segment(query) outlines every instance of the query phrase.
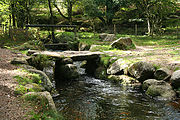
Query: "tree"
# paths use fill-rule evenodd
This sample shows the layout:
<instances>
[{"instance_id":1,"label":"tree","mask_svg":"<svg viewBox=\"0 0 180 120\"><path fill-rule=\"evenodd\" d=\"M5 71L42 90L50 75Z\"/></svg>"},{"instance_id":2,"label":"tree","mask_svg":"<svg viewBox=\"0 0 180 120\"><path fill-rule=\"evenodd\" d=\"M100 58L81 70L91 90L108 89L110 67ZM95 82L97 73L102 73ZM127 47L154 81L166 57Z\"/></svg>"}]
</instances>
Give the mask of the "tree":
<instances>
[{"instance_id":1,"label":"tree","mask_svg":"<svg viewBox=\"0 0 180 120\"><path fill-rule=\"evenodd\" d=\"M0 0L2 6L7 6L9 7L5 9L1 9L4 14L4 11L6 11L6 17L8 14L9 18L10 19L6 19L6 21L9 20L10 26L12 23L13 27L17 27L15 26L22 28L27 24L30 22L30 16L31 16L30 12L36 2L35 1L37 0ZM0 7L3 8L5 7Z\"/></svg>"},{"instance_id":2,"label":"tree","mask_svg":"<svg viewBox=\"0 0 180 120\"><path fill-rule=\"evenodd\" d=\"M100 19L105 25L112 25L112 22L116 13L117 12L123 7L127 7L129 4L130 3L129 0L84 0L84 8L87 15L92 17L96 17Z\"/></svg>"},{"instance_id":3,"label":"tree","mask_svg":"<svg viewBox=\"0 0 180 120\"><path fill-rule=\"evenodd\" d=\"M74 5L80 1L81 0L54 0L54 4L53 4L56 8L61 16L69 21L70 24L72 24L72 15L73 5ZM66 15L64 14L61 9L64 7L67 11L66 13L68 14ZM56 3L61 3L59 5Z\"/></svg>"},{"instance_id":4,"label":"tree","mask_svg":"<svg viewBox=\"0 0 180 120\"><path fill-rule=\"evenodd\" d=\"M48 0L48 4L50 13L50 16L51 24L54 24L53 13L51 4L51 0ZM55 40L54 27L52 27L52 37L53 43L54 43L58 42Z\"/></svg>"},{"instance_id":5,"label":"tree","mask_svg":"<svg viewBox=\"0 0 180 120\"><path fill-rule=\"evenodd\" d=\"M157 33L161 33L162 23L163 20L169 13L174 12L176 4L176 0L133 0L133 1L139 12L139 13L145 17L147 22L148 35L153 35L154 33L155 30L156 32Z\"/></svg>"}]
</instances>

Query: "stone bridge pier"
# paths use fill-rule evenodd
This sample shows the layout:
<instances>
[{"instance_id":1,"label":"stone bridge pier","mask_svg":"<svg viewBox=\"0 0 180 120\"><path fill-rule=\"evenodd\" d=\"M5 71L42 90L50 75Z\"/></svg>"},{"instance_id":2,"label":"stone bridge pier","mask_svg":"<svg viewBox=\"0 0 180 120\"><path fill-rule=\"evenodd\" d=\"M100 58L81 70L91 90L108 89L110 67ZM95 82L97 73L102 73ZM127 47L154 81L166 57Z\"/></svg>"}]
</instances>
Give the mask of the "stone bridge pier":
<instances>
[{"instance_id":1,"label":"stone bridge pier","mask_svg":"<svg viewBox=\"0 0 180 120\"><path fill-rule=\"evenodd\" d=\"M89 75L94 75L95 73L95 71L98 66L100 58L100 55L104 53L99 52L81 51L66 51L60 52L42 51L29 51L29 53L35 55L33 56L39 55L39 54L48 56L54 59L55 62L54 77L56 81L56 84L60 84L60 83L75 79L79 77L79 75L77 71L77 67L73 64L73 61L82 61L86 60L87 61L85 66L86 72Z\"/></svg>"}]
</instances>

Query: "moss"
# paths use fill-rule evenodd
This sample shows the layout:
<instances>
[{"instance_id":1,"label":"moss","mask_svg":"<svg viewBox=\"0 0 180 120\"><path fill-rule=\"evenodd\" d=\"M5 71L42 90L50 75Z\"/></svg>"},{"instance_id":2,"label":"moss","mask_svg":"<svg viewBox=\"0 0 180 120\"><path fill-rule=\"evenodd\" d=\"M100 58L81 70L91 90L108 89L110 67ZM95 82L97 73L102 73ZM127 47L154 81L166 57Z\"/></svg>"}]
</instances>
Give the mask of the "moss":
<instances>
[{"instance_id":1,"label":"moss","mask_svg":"<svg viewBox=\"0 0 180 120\"><path fill-rule=\"evenodd\" d=\"M108 68L109 64L110 64L109 60L112 58L108 56L102 56L100 59L100 61L101 65L102 65L107 68Z\"/></svg>"},{"instance_id":2,"label":"moss","mask_svg":"<svg viewBox=\"0 0 180 120\"><path fill-rule=\"evenodd\" d=\"M40 55L42 54L38 55L34 57L32 57L32 58L28 60L28 63L39 70L43 70L43 68L50 66L51 66L51 62L49 57L46 55Z\"/></svg>"},{"instance_id":3,"label":"moss","mask_svg":"<svg viewBox=\"0 0 180 120\"><path fill-rule=\"evenodd\" d=\"M17 95L22 95L28 92L25 86L19 85L19 86L15 88L14 94ZM31 90L30 89L30 91L31 91Z\"/></svg>"},{"instance_id":4,"label":"moss","mask_svg":"<svg viewBox=\"0 0 180 120\"><path fill-rule=\"evenodd\" d=\"M146 94L152 96L153 97L160 96L161 95L157 89L153 87L155 86L153 85L152 85L147 89Z\"/></svg>"},{"instance_id":5,"label":"moss","mask_svg":"<svg viewBox=\"0 0 180 120\"><path fill-rule=\"evenodd\" d=\"M19 76L14 76L14 77L20 85L24 85L32 83L36 83L39 84L43 81L41 81L41 76L40 78L39 74L32 73L28 73L24 76L21 76L17 75Z\"/></svg>"},{"instance_id":6,"label":"moss","mask_svg":"<svg viewBox=\"0 0 180 120\"><path fill-rule=\"evenodd\" d=\"M157 70L161 68L161 66L157 64L153 64L153 65L156 71Z\"/></svg>"},{"instance_id":7,"label":"moss","mask_svg":"<svg viewBox=\"0 0 180 120\"><path fill-rule=\"evenodd\" d=\"M25 85L30 83L34 83L32 82L34 81L26 77L18 76L13 77L15 78L20 85Z\"/></svg>"},{"instance_id":8,"label":"moss","mask_svg":"<svg viewBox=\"0 0 180 120\"><path fill-rule=\"evenodd\" d=\"M97 45L97 46L92 48L91 50L90 48L90 51L95 52L95 51L99 51L103 52L104 51L108 51L113 49L115 49L108 45Z\"/></svg>"},{"instance_id":9,"label":"moss","mask_svg":"<svg viewBox=\"0 0 180 120\"><path fill-rule=\"evenodd\" d=\"M102 67L98 67L100 68L97 68L95 73L95 77L99 79L107 79L107 75L106 68Z\"/></svg>"},{"instance_id":10,"label":"moss","mask_svg":"<svg viewBox=\"0 0 180 120\"><path fill-rule=\"evenodd\" d=\"M34 107L34 111L33 109L30 113L26 114L29 116L30 114L31 118L29 119L34 120L64 120L64 119L61 114L58 114L60 113L54 111L49 108L49 104L47 99L43 96L35 95L31 95L31 94L29 95L25 95L27 96L23 97L24 100L30 102L30 105Z\"/></svg>"}]
</instances>

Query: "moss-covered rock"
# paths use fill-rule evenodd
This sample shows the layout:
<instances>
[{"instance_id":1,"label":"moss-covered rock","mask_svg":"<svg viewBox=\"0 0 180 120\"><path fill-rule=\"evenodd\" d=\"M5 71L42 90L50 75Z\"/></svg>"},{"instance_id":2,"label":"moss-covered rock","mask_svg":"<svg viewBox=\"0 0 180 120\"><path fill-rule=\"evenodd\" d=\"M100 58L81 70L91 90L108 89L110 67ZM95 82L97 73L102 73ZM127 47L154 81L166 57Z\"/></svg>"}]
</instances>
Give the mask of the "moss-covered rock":
<instances>
[{"instance_id":1,"label":"moss-covered rock","mask_svg":"<svg viewBox=\"0 0 180 120\"><path fill-rule=\"evenodd\" d=\"M27 61L29 64L30 65L36 68L37 69L42 71L44 68L52 65L52 62L51 62L49 57L48 56L39 54L40 55L30 57Z\"/></svg>"},{"instance_id":2,"label":"moss-covered rock","mask_svg":"<svg viewBox=\"0 0 180 120\"><path fill-rule=\"evenodd\" d=\"M28 61L27 63L26 58L14 58L11 62L11 64L16 64L14 65L19 64L28 64Z\"/></svg>"},{"instance_id":3,"label":"moss-covered rock","mask_svg":"<svg viewBox=\"0 0 180 120\"><path fill-rule=\"evenodd\" d=\"M107 79L107 77L106 68L102 67L98 67L95 72L95 77L101 79Z\"/></svg>"},{"instance_id":4,"label":"moss-covered rock","mask_svg":"<svg viewBox=\"0 0 180 120\"><path fill-rule=\"evenodd\" d=\"M155 97L161 100L175 100L176 98L176 94L173 90L171 86L167 83L163 85L153 85L149 86L146 92L146 94L151 96L154 97Z\"/></svg>"},{"instance_id":5,"label":"moss-covered rock","mask_svg":"<svg viewBox=\"0 0 180 120\"><path fill-rule=\"evenodd\" d=\"M119 59L113 63L107 70L107 73L112 75L116 75L127 74L127 71L130 64L131 63L122 59Z\"/></svg>"},{"instance_id":6,"label":"moss-covered rock","mask_svg":"<svg viewBox=\"0 0 180 120\"><path fill-rule=\"evenodd\" d=\"M40 85L39 85L35 83L30 83L32 84L26 84L25 87L27 90L27 91L36 92L40 92L45 91L45 88Z\"/></svg>"},{"instance_id":7,"label":"moss-covered rock","mask_svg":"<svg viewBox=\"0 0 180 120\"><path fill-rule=\"evenodd\" d=\"M125 86L129 86L140 85L139 81L133 78L126 75L111 75L107 77L109 78L108 79L113 81L118 82Z\"/></svg>"},{"instance_id":8,"label":"moss-covered rock","mask_svg":"<svg viewBox=\"0 0 180 120\"><path fill-rule=\"evenodd\" d=\"M153 79L147 79L149 80L145 80L143 83L142 88L143 90L147 90L151 85L165 85L167 83L165 81Z\"/></svg>"},{"instance_id":9,"label":"moss-covered rock","mask_svg":"<svg viewBox=\"0 0 180 120\"><path fill-rule=\"evenodd\" d=\"M155 70L154 66L152 64L142 61L138 62L137 62L133 64L129 67L128 71L130 74L132 76L139 80L140 82L144 82L145 80L153 78L153 77Z\"/></svg>"},{"instance_id":10,"label":"moss-covered rock","mask_svg":"<svg viewBox=\"0 0 180 120\"><path fill-rule=\"evenodd\" d=\"M170 79L171 75L171 71L169 69L165 68L161 68L157 70L156 71L154 74L155 79L159 80L163 80L167 78L168 76Z\"/></svg>"},{"instance_id":11,"label":"moss-covered rock","mask_svg":"<svg viewBox=\"0 0 180 120\"><path fill-rule=\"evenodd\" d=\"M33 69L28 69L29 72L39 74L39 75L41 78L42 83L41 83L44 88L48 91L51 91L53 87L53 85L50 80L48 76L42 71Z\"/></svg>"},{"instance_id":12,"label":"moss-covered rock","mask_svg":"<svg viewBox=\"0 0 180 120\"><path fill-rule=\"evenodd\" d=\"M119 38L119 39L115 41L110 45L114 48L118 48L116 49L124 50L135 49L136 48L135 45L131 39L132 38Z\"/></svg>"},{"instance_id":13,"label":"moss-covered rock","mask_svg":"<svg viewBox=\"0 0 180 120\"><path fill-rule=\"evenodd\" d=\"M45 106L47 104L49 106L47 106L49 109L57 112L54 102L52 98L52 97L49 92L45 91L46 92L31 92L27 93L21 97L24 97L22 98L28 101L36 102L39 103L39 102L44 103Z\"/></svg>"},{"instance_id":14,"label":"moss-covered rock","mask_svg":"<svg viewBox=\"0 0 180 120\"><path fill-rule=\"evenodd\" d=\"M170 81L173 87L176 88L180 88L180 70L178 70L174 72L171 77Z\"/></svg>"}]
</instances>

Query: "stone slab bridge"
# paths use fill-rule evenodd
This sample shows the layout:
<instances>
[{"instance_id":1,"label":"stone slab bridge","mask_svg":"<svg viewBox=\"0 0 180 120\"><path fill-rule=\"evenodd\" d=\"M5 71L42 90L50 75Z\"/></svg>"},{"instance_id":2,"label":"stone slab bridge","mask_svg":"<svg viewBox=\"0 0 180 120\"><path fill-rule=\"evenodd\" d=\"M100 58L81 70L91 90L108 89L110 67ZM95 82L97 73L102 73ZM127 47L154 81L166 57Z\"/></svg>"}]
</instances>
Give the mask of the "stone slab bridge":
<instances>
[{"instance_id":1,"label":"stone slab bridge","mask_svg":"<svg viewBox=\"0 0 180 120\"><path fill-rule=\"evenodd\" d=\"M64 70L64 66L68 64L72 64L72 63L68 61L64 61L66 57L67 58L71 58L74 61L82 61L86 60L87 61L86 63L85 70L86 68L86 73L92 75L94 75L95 71L98 66L100 58L100 55L104 54L102 52L98 52L82 51L64 51L60 52L56 51L41 51L33 50L29 50L28 53L28 55L36 56L42 54L40 55L45 55L49 57L53 58L53 59L55 62L55 70L54 72L55 76L54 76L56 80L56 78L60 79L60 78L66 79L65 75L64 78L63 77L64 73L65 74L69 72L65 72L65 73L63 72L67 70L62 71L63 68Z\"/></svg>"},{"instance_id":2,"label":"stone slab bridge","mask_svg":"<svg viewBox=\"0 0 180 120\"><path fill-rule=\"evenodd\" d=\"M61 51L63 52L59 51L60 52L56 51L43 51L33 50L29 50L28 53L28 55L34 55L32 56L40 55L38 54L44 55L57 59L57 60L66 58L70 58L74 61L79 61L88 60L86 61L99 58L101 54L102 55L103 53L102 52L98 52L82 51Z\"/></svg>"}]
</instances>

